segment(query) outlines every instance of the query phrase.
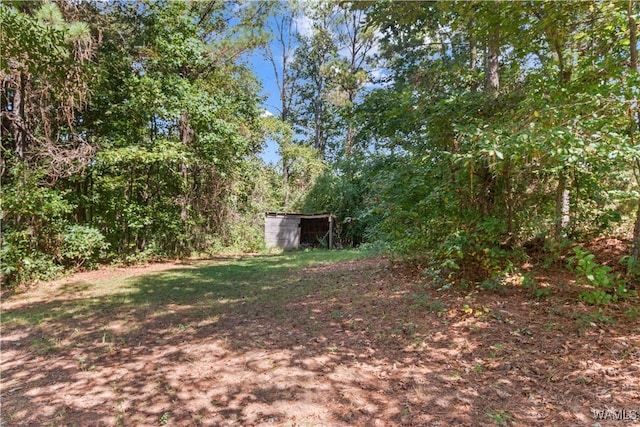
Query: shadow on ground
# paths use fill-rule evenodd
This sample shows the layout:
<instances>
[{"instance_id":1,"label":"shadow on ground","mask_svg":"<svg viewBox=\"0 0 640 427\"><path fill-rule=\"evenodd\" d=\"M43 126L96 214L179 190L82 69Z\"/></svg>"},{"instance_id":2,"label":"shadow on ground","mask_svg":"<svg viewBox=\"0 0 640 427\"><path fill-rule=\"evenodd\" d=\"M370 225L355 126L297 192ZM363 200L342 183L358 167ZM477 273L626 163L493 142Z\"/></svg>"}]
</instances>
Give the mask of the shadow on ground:
<instances>
[{"instance_id":1,"label":"shadow on ground","mask_svg":"<svg viewBox=\"0 0 640 427\"><path fill-rule=\"evenodd\" d=\"M638 328L631 321L584 329L576 320L581 314L563 302L534 301L517 292L501 295L454 291L441 292L418 279L401 276L382 257L314 265L303 255L289 254L228 261L213 261L157 274L130 278L112 294L94 296L91 283L67 283L55 299L24 304L3 311L2 350L2 425L293 425L587 425L595 423L592 409L639 409L640 341Z\"/></svg>"}]
</instances>

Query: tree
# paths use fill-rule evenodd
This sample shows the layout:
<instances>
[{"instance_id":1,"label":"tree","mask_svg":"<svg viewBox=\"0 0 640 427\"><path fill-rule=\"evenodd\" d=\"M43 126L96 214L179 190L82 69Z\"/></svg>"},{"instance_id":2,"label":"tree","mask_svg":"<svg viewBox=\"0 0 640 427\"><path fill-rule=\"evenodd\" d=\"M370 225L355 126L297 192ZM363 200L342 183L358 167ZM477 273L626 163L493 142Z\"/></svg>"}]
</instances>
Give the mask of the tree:
<instances>
[{"instance_id":1,"label":"tree","mask_svg":"<svg viewBox=\"0 0 640 427\"><path fill-rule=\"evenodd\" d=\"M20 161L30 164L48 165L49 178L53 180L73 173L86 165L92 154L91 144L75 129L76 115L87 105L89 94L89 69L88 64L94 53L94 42L88 25L83 22L66 22L58 4L46 2L29 11L35 4L25 5L26 13L4 4L0 5L0 18L2 22L1 38L3 49L0 77L2 81L1 96L2 103L1 112L3 143L3 162L9 151L13 151Z\"/></svg>"},{"instance_id":2,"label":"tree","mask_svg":"<svg viewBox=\"0 0 640 427\"><path fill-rule=\"evenodd\" d=\"M635 152L628 133L631 123L627 110L632 104L629 89L635 80L626 74L629 39L626 9L610 5L582 3L570 9L539 3L368 3L367 17L382 31L381 53L393 82L368 94L359 112L369 120L361 135L389 152L389 167L381 171L376 181L380 200L388 213L380 225L381 233L409 254L426 249L446 257L459 257L486 267L489 275L504 247L510 247L538 235L567 235L574 238L600 232L611 223L619 220L616 207L622 204L613 194L628 194L628 168L621 167L626 152ZM485 62L484 72L475 64Z\"/></svg>"},{"instance_id":3,"label":"tree","mask_svg":"<svg viewBox=\"0 0 640 427\"><path fill-rule=\"evenodd\" d=\"M630 0L628 4L627 14L629 37L629 49L630 57L629 66L631 75L637 78L639 69L638 70L637 25L634 16L633 2ZM636 264L640 264L640 200L639 198L634 226L632 248L631 255ZM635 144L636 133L640 123L640 109L637 98L634 96L635 112L635 117L633 117L633 110L630 108L631 121L634 122L631 126L631 147ZM640 155L636 155L633 161L633 165L636 177L636 182L640 187Z\"/></svg>"},{"instance_id":4,"label":"tree","mask_svg":"<svg viewBox=\"0 0 640 427\"><path fill-rule=\"evenodd\" d=\"M265 55L271 64L273 68L274 75L279 93L280 105L280 118L282 122L289 123L291 118L291 105L293 97L297 89L297 81L294 75L290 71L295 49L296 34L295 21L299 13L295 4L278 2L273 10L273 14L269 20L272 30L272 38L265 46Z\"/></svg>"},{"instance_id":5,"label":"tree","mask_svg":"<svg viewBox=\"0 0 640 427\"><path fill-rule=\"evenodd\" d=\"M277 2L274 7L270 19L272 30L272 37L265 46L265 55L272 66L279 93L280 105L280 122L287 130L283 128L278 131L271 130L280 147L282 171L283 203L286 207L289 203L289 174L292 159L287 158L282 155L292 140L292 104L294 95L297 91L298 79L291 71L291 67L294 57L296 38L295 20L299 15L298 5L289 2L285 3Z\"/></svg>"},{"instance_id":6,"label":"tree","mask_svg":"<svg viewBox=\"0 0 640 427\"><path fill-rule=\"evenodd\" d=\"M8 282L17 283L43 277L65 265L88 265L81 256L118 258L129 262L149 257L187 254L233 244L241 247L244 238L254 241L244 247L256 247L258 226L255 209L263 209L252 197L262 198L263 178L246 173L257 168L256 155L264 139L260 117L259 82L243 63L243 55L263 43L266 3L231 4L212 1L194 3L137 1L94 5L90 3L20 3L16 6L1 5L3 57L2 68L2 122L3 198L3 275Z\"/></svg>"},{"instance_id":7,"label":"tree","mask_svg":"<svg viewBox=\"0 0 640 427\"><path fill-rule=\"evenodd\" d=\"M366 15L363 11L343 5L338 13L335 28L338 50L341 55L341 59L335 62L337 86L334 90L333 103L340 108L346 130L345 140L343 149L346 157L350 157L354 145L356 132L355 109L357 99L365 84L369 79L368 63L371 59L370 55L375 45L375 26L366 26Z\"/></svg>"},{"instance_id":8,"label":"tree","mask_svg":"<svg viewBox=\"0 0 640 427\"><path fill-rule=\"evenodd\" d=\"M259 25L263 12L260 4L250 4L238 10L238 25L230 25L228 6L213 2L190 4L170 2L161 3L113 5L116 26L104 36L108 45L103 64L108 73L99 92L106 96L91 116L99 123L95 129L106 143L96 166L96 190L108 197L100 197L101 226L106 228L118 224L110 238L124 255L148 249L162 253L187 253L193 249L204 250L211 238L219 238L223 243L232 241L233 220L239 208L236 180L251 156L258 151L262 137L259 128L258 85L253 75L238 61L243 53L257 46L263 40ZM120 43L120 22L128 23L128 45ZM99 117L111 117L110 123L103 123ZM123 189L124 197L114 197ZM122 76L120 83L111 76Z\"/></svg>"},{"instance_id":9,"label":"tree","mask_svg":"<svg viewBox=\"0 0 640 427\"><path fill-rule=\"evenodd\" d=\"M1 87L0 92L1 148L0 174L3 190L2 218L3 223L1 255L3 283L17 283L53 275L60 269L56 262L62 262L65 256L61 241L66 229L65 217L73 211L74 205L54 188L58 181L79 173L86 169L94 153L93 142L81 132L80 117L90 98L89 80L92 73L90 62L95 52L95 41L86 23L69 19L74 13L73 6L34 2L12 5L3 3L0 7L0 43L3 48L0 70Z\"/></svg>"},{"instance_id":10,"label":"tree","mask_svg":"<svg viewBox=\"0 0 640 427\"><path fill-rule=\"evenodd\" d=\"M345 154L350 155L355 141L356 125L354 110L357 100L369 78L369 64L375 43L375 26L367 26L365 12L351 5L332 1L316 3L307 3L302 14L312 22L307 32L298 34L299 43L291 73L299 84L299 90L295 98L296 112L296 129L300 135L306 135L314 147L321 152L323 157Z\"/></svg>"},{"instance_id":11,"label":"tree","mask_svg":"<svg viewBox=\"0 0 640 427\"><path fill-rule=\"evenodd\" d=\"M306 8L305 12L312 20L310 34L298 34L299 45L296 49L296 56L291 70L295 78L300 82L298 92L294 99L296 114L293 122L297 133L308 139L311 145L324 158L328 142L335 134L335 115L332 110L332 106L327 97L335 85L334 81L335 71L331 65L337 58L337 48L330 32L330 24L335 6L331 3L318 3Z\"/></svg>"}]
</instances>

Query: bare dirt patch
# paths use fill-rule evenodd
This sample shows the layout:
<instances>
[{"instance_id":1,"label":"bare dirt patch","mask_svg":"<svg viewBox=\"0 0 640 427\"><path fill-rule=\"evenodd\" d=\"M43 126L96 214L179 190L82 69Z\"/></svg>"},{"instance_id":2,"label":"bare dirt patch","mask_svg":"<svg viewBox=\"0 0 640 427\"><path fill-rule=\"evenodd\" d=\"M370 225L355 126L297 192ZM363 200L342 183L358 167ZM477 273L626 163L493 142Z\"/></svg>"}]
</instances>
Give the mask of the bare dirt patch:
<instances>
[{"instance_id":1,"label":"bare dirt patch","mask_svg":"<svg viewBox=\"0 0 640 427\"><path fill-rule=\"evenodd\" d=\"M138 299L132 302L127 296L109 296L81 287L92 280L91 275L51 285L48 293L17 295L1 303L3 313L22 319L2 328L2 424L9 426L38 425L172 425L179 426L284 425L288 426L513 425L640 425L630 418L640 414L640 325L626 313L638 312L637 300L599 311L576 301L578 290L565 270L535 272L537 283L551 286L551 294L538 299L520 286L491 291L429 283L425 277L389 263L384 257L279 272L261 285L262 296L215 287L217 305L201 303L206 293L194 293L194 297L149 304L142 296L160 287L177 286L169 274L176 269L201 267L180 265L130 279ZM216 278L215 267L192 281L205 287ZM79 287L76 292L54 292L69 285ZM290 290L284 297L273 290L278 285ZM597 421L595 412L604 410L609 419ZM617 413L627 416L627 421L612 420Z\"/></svg>"}]
</instances>

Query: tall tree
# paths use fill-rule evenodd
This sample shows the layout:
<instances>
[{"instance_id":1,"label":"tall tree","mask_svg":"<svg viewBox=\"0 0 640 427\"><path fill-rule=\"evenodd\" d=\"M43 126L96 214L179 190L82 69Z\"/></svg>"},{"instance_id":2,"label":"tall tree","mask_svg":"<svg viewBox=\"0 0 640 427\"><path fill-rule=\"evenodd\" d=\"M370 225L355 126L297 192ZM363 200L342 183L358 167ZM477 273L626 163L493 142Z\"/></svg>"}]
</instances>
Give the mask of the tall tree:
<instances>
[{"instance_id":1,"label":"tall tree","mask_svg":"<svg viewBox=\"0 0 640 427\"><path fill-rule=\"evenodd\" d=\"M333 102L340 106L346 130L344 146L343 150L346 156L350 156L353 148L356 132L355 114L354 112L358 95L360 94L365 84L369 79L369 63L371 59L371 53L375 46L375 26L367 25L365 12L347 5L341 5L336 21L335 29L338 51L341 58L336 62L337 72L337 85Z\"/></svg>"},{"instance_id":2,"label":"tall tree","mask_svg":"<svg viewBox=\"0 0 640 427\"><path fill-rule=\"evenodd\" d=\"M291 65L294 59L295 46L296 40L296 20L299 15L298 5L291 2L277 2L268 21L271 32L271 39L265 44L265 56L271 64L277 87L280 103L279 109L281 122L290 123L291 113L291 105L294 93L296 92L297 81L291 71Z\"/></svg>"},{"instance_id":3,"label":"tall tree","mask_svg":"<svg viewBox=\"0 0 640 427\"><path fill-rule=\"evenodd\" d=\"M72 22L66 21L60 8L56 3L44 2L23 5L24 12L3 3L0 7L0 19L2 23L1 39L3 50L0 74L2 103L0 112L2 124L3 144L3 159L11 149L23 163L47 165L49 178L53 180L73 173L86 165L92 154L91 144L76 129L76 116L87 104L89 97L89 63L93 56L95 44L88 25L81 21Z\"/></svg>"},{"instance_id":4,"label":"tall tree","mask_svg":"<svg viewBox=\"0 0 640 427\"><path fill-rule=\"evenodd\" d=\"M312 23L308 33L298 33L299 44L296 50L296 57L292 67L293 77L300 80L299 89L294 100L296 107L295 128L299 134L308 139L312 147L324 158L328 142L336 134L335 123L335 117L332 106L327 97L335 85L336 70L330 66L337 58L337 47L331 33L331 23L335 5L331 2L320 2L313 4L309 3L304 11Z\"/></svg>"},{"instance_id":5,"label":"tall tree","mask_svg":"<svg viewBox=\"0 0 640 427\"><path fill-rule=\"evenodd\" d=\"M56 262L66 257L61 236L67 231L65 219L76 207L58 188L60 181L80 173L88 167L93 156L95 144L82 130L82 114L91 97L90 82L93 72L91 64L97 43L87 24L79 20L74 5L45 2L27 2L11 4L5 2L0 5L0 44L3 50L0 62L0 119L1 123L0 174L3 195L2 212L2 238L0 250L1 275L5 283L18 283L52 275L60 269Z\"/></svg>"},{"instance_id":6,"label":"tall tree","mask_svg":"<svg viewBox=\"0 0 640 427\"><path fill-rule=\"evenodd\" d=\"M638 9L634 10L634 2L629 0L627 11L627 17L629 36L629 48L630 58L629 62L630 74L637 78L639 70L638 65L638 41L637 34L638 26L634 16ZM640 264L640 200L639 198L634 226L631 256L639 266ZM633 104L635 107L635 118L633 113L633 109L630 109L632 125L631 126L631 146L635 145L638 137L636 135L640 126L640 108L637 97L634 97ZM636 182L640 187L640 154L633 159L634 167L636 174Z\"/></svg>"},{"instance_id":7,"label":"tall tree","mask_svg":"<svg viewBox=\"0 0 640 427\"><path fill-rule=\"evenodd\" d=\"M298 130L312 137L313 145L325 157L329 155L351 154L356 134L355 105L369 77L371 54L375 45L375 26L367 24L365 12L349 4L332 1L315 3L307 3L303 15L310 20L310 28L299 36L300 45L296 51L296 61L294 65L294 75L300 80L300 88L296 101L298 109Z\"/></svg>"},{"instance_id":8,"label":"tall tree","mask_svg":"<svg viewBox=\"0 0 640 427\"><path fill-rule=\"evenodd\" d=\"M296 20L299 16L299 8L297 3L289 2L276 2L268 22L271 29L271 39L265 44L265 56L271 64L277 87L280 102L279 115L282 129L286 128L289 131L272 133L279 145L282 167L282 174L283 202L284 206L289 206L289 176L294 160L286 155L289 146L292 142L291 128L292 124L292 102L297 89L298 78L291 71L297 41Z\"/></svg>"},{"instance_id":9,"label":"tall tree","mask_svg":"<svg viewBox=\"0 0 640 427\"><path fill-rule=\"evenodd\" d=\"M371 4L366 16L380 26L383 36L380 52L394 81L386 87L373 90L359 110L369 121L361 135L381 144L391 153L390 167L380 175L381 203L388 203L391 214L379 228L390 236L403 236L399 246L413 251L423 245L450 255L452 248L485 266L490 264L477 246L502 247L531 237L537 233L582 235L594 232L617 217L612 188L620 188L622 195L630 189L624 186L623 152L635 151L625 131L629 128L629 86L634 79L622 72L629 59L626 8L594 3L580 3L569 9L550 3L397 3L383 2ZM484 74L475 65L484 61ZM569 213L573 222L567 227L566 220ZM567 191L571 191L570 212ZM401 169L410 163L411 171Z\"/></svg>"},{"instance_id":10,"label":"tall tree","mask_svg":"<svg viewBox=\"0 0 640 427\"><path fill-rule=\"evenodd\" d=\"M259 128L258 85L255 78L239 60L244 53L263 42L260 21L265 14L261 3L251 3L237 10L216 2L194 3L169 2L165 3L117 4L112 5L115 25L105 36L106 51L103 66L109 71L100 92L106 97L95 108L94 117L107 116L113 118L110 123L101 122L96 129L109 144L100 154L96 172L101 179L96 182L96 189L104 194L100 220L104 227L117 223L119 232L110 235L123 253L139 251L155 245L161 251L187 252L194 248L201 250L208 236L217 236L224 241L230 240L231 220L238 208L234 189L245 160L259 149L261 134ZM122 170L129 171L123 198L115 199L110 187L121 188ZM120 23L127 23L127 46L119 42ZM121 83L110 76L122 76Z\"/></svg>"}]
</instances>

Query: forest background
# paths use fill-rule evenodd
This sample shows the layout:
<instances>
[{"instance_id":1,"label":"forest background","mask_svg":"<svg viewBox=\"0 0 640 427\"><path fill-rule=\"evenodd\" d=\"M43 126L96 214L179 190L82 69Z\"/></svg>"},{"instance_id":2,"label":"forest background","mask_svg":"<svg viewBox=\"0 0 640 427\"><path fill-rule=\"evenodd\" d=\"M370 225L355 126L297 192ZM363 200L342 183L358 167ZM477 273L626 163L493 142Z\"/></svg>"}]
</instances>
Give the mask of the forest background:
<instances>
[{"instance_id":1,"label":"forest background","mask_svg":"<svg viewBox=\"0 0 640 427\"><path fill-rule=\"evenodd\" d=\"M630 0L614 2L490 2L344 2L160 1L72 2L4 1L0 6L1 85L2 278L4 288L51 278L68 269L92 268L103 263L132 263L163 258L262 250L264 211L333 212L336 216L337 232L342 246L367 244L417 263L439 277L473 271L472 280L492 285L536 249L552 263L577 244L601 236L628 238L629 254L620 260L629 276L638 276L640 253L640 174L638 44L639 3ZM608 288L587 298L597 301L627 297L627 288L610 288L607 272L595 267L588 253L578 247L571 252L591 282ZM271 67L279 101L276 114L266 111L260 81L250 64L257 54ZM266 163L261 154L268 143L277 147L278 162Z\"/></svg>"}]
</instances>

